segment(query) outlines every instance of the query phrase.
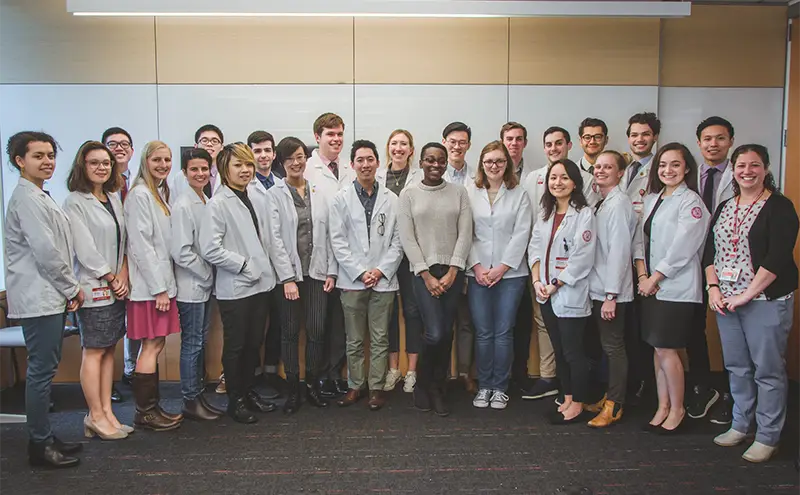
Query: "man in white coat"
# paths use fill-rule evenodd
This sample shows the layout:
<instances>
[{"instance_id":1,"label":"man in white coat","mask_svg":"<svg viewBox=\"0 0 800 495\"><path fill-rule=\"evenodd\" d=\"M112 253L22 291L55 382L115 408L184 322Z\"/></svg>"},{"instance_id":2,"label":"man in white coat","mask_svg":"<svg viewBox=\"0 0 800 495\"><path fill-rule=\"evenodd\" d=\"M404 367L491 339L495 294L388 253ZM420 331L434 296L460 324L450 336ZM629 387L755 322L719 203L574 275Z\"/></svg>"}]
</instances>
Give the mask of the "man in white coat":
<instances>
[{"instance_id":1,"label":"man in white coat","mask_svg":"<svg viewBox=\"0 0 800 495\"><path fill-rule=\"evenodd\" d=\"M349 391L338 403L341 407L352 405L363 397L365 384L369 389L369 409L378 410L385 404L384 383L387 366L389 328L395 294L399 287L396 273L404 254L396 225L396 210L397 196L375 180L379 160L376 146L371 141L359 140L353 143L351 154L351 166L355 170L357 178L354 184L338 192L331 205L330 218L330 233L334 254L339 264L337 287L342 290L341 298L344 314L347 339L347 356L349 375ZM364 341L368 334L370 342L370 361L368 378L364 375Z\"/></svg>"},{"instance_id":2,"label":"man in white coat","mask_svg":"<svg viewBox=\"0 0 800 495\"><path fill-rule=\"evenodd\" d=\"M580 145L584 153L577 163L582 171L592 175L594 163L599 155L605 148L608 142L608 128L606 124L603 120L591 117L588 117L582 121L579 127L578 134Z\"/></svg>"},{"instance_id":3,"label":"man in white coat","mask_svg":"<svg viewBox=\"0 0 800 495\"><path fill-rule=\"evenodd\" d=\"M212 158L212 163L210 171L210 180L203 192L210 198L217 192L222 184L218 177L216 160L218 154L222 149L224 145L224 136L222 130L214 124L206 124L197 129L194 136L195 143L194 148L202 148L209 152ZM189 188L186 178L182 173L177 173L171 177L170 188L171 194L171 198L175 199Z\"/></svg>"}]
</instances>

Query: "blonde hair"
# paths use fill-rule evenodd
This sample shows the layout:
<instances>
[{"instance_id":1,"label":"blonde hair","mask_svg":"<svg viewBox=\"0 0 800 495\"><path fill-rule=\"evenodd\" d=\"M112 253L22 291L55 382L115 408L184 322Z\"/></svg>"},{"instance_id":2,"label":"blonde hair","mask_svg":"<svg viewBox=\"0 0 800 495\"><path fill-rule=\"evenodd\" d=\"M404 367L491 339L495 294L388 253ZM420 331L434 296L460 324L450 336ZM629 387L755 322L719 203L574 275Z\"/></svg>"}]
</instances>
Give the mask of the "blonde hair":
<instances>
[{"instance_id":1,"label":"blonde hair","mask_svg":"<svg viewBox=\"0 0 800 495\"><path fill-rule=\"evenodd\" d=\"M404 134L407 138L409 142L410 150L411 151L407 159L406 167L410 167L413 162L413 158L415 150L413 137L410 132L404 129L395 129L390 135L387 141L386 146L386 167L391 168L392 161L391 156L389 150L389 145L392 139L396 136L400 134Z\"/></svg>"},{"instance_id":2,"label":"blonde hair","mask_svg":"<svg viewBox=\"0 0 800 495\"><path fill-rule=\"evenodd\" d=\"M256 159L250 147L240 142L236 142L225 146L217 155L217 164L218 176L224 185L229 186L228 176L230 163L233 158L237 159L252 167L255 175L255 165Z\"/></svg>"},{"instance_id":3,"label":"blonde hair","mask_svg":"<svg viewBox=\"0 0 800 495\"><path fill-rule=\"evenodd\" d=\"M160 185L156 185L156 180L151 174L147 165L148 159L158 150L165 148L170 152L170 158L172 154L171 150L167 144L161 141L156 140L148 142L143 148L137 178L137 180L141 178L166 216L170 216L169 202L170 192L167 179L163 180ZM159 193L159 189L163 192L163 196Z\"/></svg>"},{"instance_id":4,"label":"blonde hair","mask_svg":"<svg viewBox=\"0 0 800 495\"><path fill-rule=\"evenodd\" d=\"M502 151L506 160L506 168L503 175L503 180L508 190L512 189L518 185L518 180L513 162L507 149L501 141L492 141L482 149L478 163L478 167L475 179L475 185L479 188L489 188L488 178L484 170L483 161L485 155L494 151Z\"/></svg>"}]
</instances>

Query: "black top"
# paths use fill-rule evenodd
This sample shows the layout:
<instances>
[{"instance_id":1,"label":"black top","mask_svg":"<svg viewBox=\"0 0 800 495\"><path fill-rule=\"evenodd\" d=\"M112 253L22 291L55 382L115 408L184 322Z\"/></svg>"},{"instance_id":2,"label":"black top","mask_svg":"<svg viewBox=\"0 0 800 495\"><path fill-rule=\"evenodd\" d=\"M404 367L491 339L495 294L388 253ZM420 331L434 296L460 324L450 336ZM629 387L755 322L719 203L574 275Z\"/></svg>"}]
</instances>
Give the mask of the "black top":
<instances>
[{"instance_id":1,"label":"black top","mask_svg":"<svg viewBox=\"0 0 800 495\"><path fill-rule=\"evenodd\" d=\"M258 219L255 212L251 201L248 196L246 191L240 191L234 188L230 188L242 202L246 206L249 211L257 233L260 237L260 231L258 223Z\"/></svg>"},{"instance_id":2,"label":"black top","mask_svg":"<svg viewBox=\"0 0 800 495\"><path fill-rule=\"evenodd\" d=\"M654 217L658 209L663 202L663 196L659 196L658 200L654 206L643 227L644 234L647 235L648 239L644 246L645 250L645 259L646 267L648 275L651 274L650 259L650 243L649 239L651 235L652 223Z\"/></svg>"},{"instance_id":3,"label":"black top","mask_svg":"<svg viewBox=\"0 0 800 495\"><path fill-rule=\"evenodd\" d=\"M797 239L800 222L791 199L774 192L767 200L751 227L748 236L750 252L754 273L762 266L777 277L764 291L764 295L770 300L786 296L798 288L798 269L793 257L793 250ZM713 265L716 252L714 228L726 202L736 200L732 198L720 204L715 212L706 240L702 262L704 268Z\"/></svg>"},{"instance_id":4,"label":"black top","mask_svg":"<svg viewBox=\"0 0 800 495\"><path fill-rule=\"evenodd\" d=\"M116 225L117 253L119 253L119 248L121 239L121 235L119 223L110 201L107 197L106 202L100 201L101 205L109 212L113 219Z\"/></svg>"}]
</instances>

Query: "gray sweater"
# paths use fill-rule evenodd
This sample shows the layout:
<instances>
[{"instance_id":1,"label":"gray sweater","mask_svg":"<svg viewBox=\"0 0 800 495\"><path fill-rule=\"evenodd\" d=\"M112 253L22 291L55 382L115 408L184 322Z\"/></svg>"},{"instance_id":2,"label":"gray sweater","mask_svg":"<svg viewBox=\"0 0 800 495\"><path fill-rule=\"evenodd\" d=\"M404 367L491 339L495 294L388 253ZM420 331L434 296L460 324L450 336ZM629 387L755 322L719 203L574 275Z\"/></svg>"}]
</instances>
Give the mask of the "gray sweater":
<instances>
[{"instance_id":1,"label":"gray sweater","mask_svg":"<svg viewBox=\"0 0 800 495\"><path fill-rule=\"evenodd\" d=\"M471 209L466 189L462 186L443 181L440 185L431 187L420 183L403 189L399 197L398 208L398 224L402 245L409 262L411 270L417 275L436 264L455 266L463 271L470 250L473 234L473 223Z\"/></svg>"}]
</instances>

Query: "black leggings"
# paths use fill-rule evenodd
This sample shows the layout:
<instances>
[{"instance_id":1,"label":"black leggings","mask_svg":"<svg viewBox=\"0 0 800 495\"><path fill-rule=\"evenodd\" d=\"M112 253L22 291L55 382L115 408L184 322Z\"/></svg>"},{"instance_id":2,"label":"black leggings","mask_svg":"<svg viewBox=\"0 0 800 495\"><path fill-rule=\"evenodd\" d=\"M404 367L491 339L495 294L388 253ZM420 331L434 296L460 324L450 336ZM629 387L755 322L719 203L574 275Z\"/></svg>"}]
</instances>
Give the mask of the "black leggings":
<instances>
[{"instance_id":1,"label":"black leggings","mask_svg":"<svg viewBox=\"0 0 800 495\"><path fill-rule=\"evenodd\" d=\"M551 301L541 305L542 315L554 348L558 376L563 394L572 396L574 402L584 402L588 397L588 386L590 370L589 361L585 353L584 342L584 335L588 317L568 318L557 317L553 311Z\"/></svg>"}]
</instances>

